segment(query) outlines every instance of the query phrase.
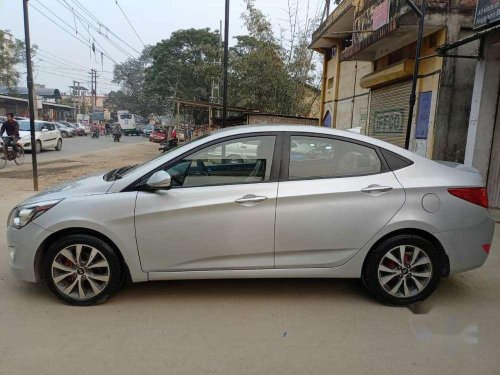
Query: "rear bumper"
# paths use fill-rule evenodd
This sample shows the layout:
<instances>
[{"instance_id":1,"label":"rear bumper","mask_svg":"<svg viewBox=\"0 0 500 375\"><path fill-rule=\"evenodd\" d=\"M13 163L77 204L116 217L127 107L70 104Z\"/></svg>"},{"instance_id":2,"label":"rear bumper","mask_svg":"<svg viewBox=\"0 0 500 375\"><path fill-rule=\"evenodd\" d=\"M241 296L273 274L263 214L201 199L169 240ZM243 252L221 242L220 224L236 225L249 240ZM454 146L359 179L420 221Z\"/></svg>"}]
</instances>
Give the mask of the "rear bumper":
<instances>
[{"instance_id":1,"label":"rear bumper","mask_svg":"<svg viewBox=\"0 0 500 375\"><path fill-rule=\"evenodd\" d=\"M435 233L436 238L441 242L449 258L450 264L450 274L467 271L482 266L488 257L488 253L483 249L483 245L491 244L494 234L495 222L488 214L485 219L478 225L439 233Z\"/></svg>"}]
</instances>

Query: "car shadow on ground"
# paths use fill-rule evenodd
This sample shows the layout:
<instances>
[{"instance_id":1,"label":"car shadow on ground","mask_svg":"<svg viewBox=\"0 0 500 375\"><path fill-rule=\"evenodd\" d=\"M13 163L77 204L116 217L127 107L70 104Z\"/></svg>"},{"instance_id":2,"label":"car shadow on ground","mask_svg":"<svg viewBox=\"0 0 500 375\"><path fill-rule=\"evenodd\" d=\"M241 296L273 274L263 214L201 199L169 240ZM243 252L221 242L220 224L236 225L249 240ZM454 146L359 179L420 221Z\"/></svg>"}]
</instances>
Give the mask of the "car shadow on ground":
<instances>
[{"instance_id":1,"label":"car shadow on ground","mask_svg":"<svg viewBox=\"0 0 500 375\"><path fill-rule=\"evenodd\" d=\"M340 303L357 304L365 306L373 305L380 306L379 302L370 296L359 279L211 279L209 280L180 280L158 281L139 283L123 286L105 305L118 307L122 305L132 306L137 305L143 306L148 304L163 303L177 303L188 300L194 302L225 300L243 300L249 302L288 302L314 300L320 300L325 303ZM475 299L476 289L467 287L461 277L452 277L441 280L438 290L426 302L425 314L438 305L461 302ZM36 304L43 303L56 304L60 303L43 284L20 283L17 290L25 295L26 299Z\"/></svg>"}]
</instances>

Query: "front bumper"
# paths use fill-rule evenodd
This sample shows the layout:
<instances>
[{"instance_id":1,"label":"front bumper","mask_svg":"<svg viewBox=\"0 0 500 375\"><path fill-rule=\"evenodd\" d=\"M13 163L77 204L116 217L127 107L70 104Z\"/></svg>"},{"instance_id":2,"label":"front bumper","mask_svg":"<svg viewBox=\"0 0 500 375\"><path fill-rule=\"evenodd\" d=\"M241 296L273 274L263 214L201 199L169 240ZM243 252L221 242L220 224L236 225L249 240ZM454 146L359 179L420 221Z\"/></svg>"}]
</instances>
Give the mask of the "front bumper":
<instances>
[{"instance_id":1,"label":"front bumper","mask_svg":"<svg viewBox=\"0 0 500 375\"><path fill-rule=\"evenodd\" d=\"M467 271L482 266L488 257L488 253L484 250L483 245L491 244L493 239L495 224L494 220L489 215L478 225L434 234L444 247L450 262L450 274Z\"/></svg>"},{"instance_id":2,"label":"front bumper","mask_svg":"<svg viewBox=\"0 0 500 375\"><path fill-rule=\"evenodd\" d=\"M51 233L33 222L31 222L21 229L17 229L9 226L7 229L7 239L9 263L12 274L18 279L23 281L36 282L37 280L35 269L35 261L36 253L42 243Z\"/></svg>"}]
</instances>

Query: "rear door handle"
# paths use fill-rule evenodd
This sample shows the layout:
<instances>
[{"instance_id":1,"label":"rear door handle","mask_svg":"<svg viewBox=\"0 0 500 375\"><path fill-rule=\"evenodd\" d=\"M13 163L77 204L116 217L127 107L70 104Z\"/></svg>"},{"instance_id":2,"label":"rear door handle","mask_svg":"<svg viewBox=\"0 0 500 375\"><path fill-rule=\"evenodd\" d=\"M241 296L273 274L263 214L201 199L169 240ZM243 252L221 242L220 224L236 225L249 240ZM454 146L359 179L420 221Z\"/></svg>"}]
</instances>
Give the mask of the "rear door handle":
<instances>
[{"instance_id":1,"label":"rear door handle","mask_svg":"<svg viewBox=\"0 0 500 375\"><path fill-rule=\"evenodd\" d=\"M260 202L267 200L267 197L263 196L257 196L252 194L248 194L236 200L235 203L237 203L243 205L253 205Z\"/></svg>"},{"instance_id":2,"label":"rear door handle","mask_svg":"<svg viewBox=\"0 0 500 375\"><path fill-rule=\"evenodd\" d=\"M374 185L370 185L366 187L362 189L361 188L361 192L368 193L384 193L392 190L394 188L387 186Z\"/></svg>"}]
</instances>

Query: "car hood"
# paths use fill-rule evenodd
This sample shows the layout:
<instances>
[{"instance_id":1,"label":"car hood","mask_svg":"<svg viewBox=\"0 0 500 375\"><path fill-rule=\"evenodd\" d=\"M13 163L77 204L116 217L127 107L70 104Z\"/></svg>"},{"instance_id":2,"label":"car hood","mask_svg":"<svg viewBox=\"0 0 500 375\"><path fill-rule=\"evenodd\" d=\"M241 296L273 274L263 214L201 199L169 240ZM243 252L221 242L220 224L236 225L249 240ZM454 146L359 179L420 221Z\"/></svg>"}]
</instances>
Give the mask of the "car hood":
<instances>
[{"instance_id":1,"label":"car hood","mask_svg":"<svg viewBox=\"0 0 500 375\"><path fill-rule=\"evenodd\" d=\"M52 187L33 196L22 202L21 204L29 204L44 201L58 199L62 199L70 197L88 195L103 194L107 192L112 185L113 181L108 182L103 179L104 172L100 174L89 176L74 180Z\"/></svg>"}]
</instances>

